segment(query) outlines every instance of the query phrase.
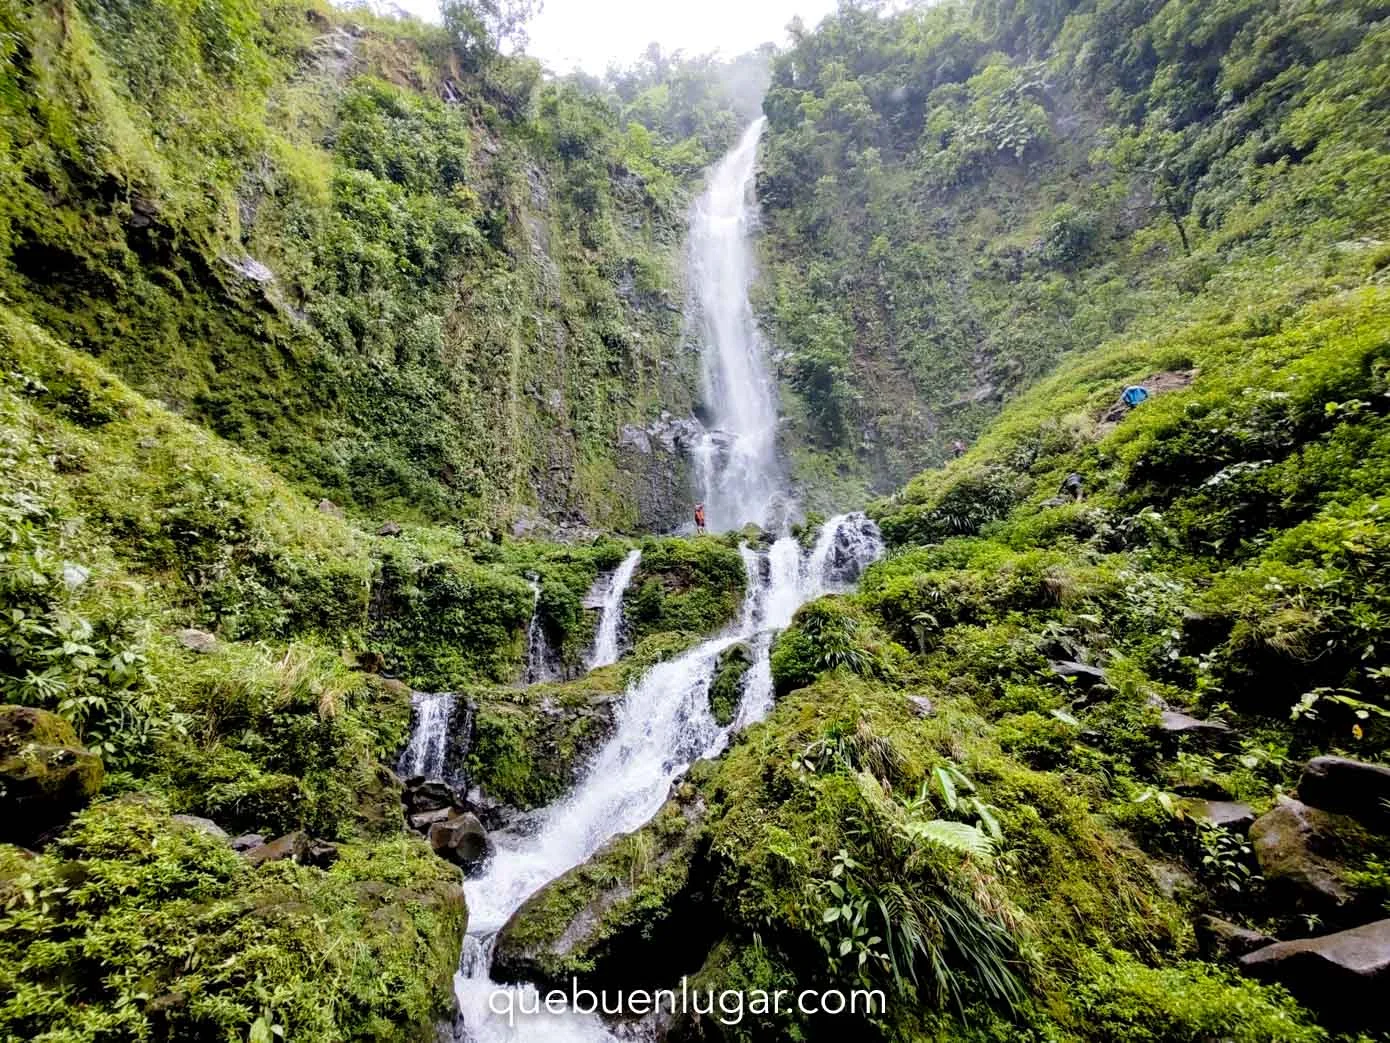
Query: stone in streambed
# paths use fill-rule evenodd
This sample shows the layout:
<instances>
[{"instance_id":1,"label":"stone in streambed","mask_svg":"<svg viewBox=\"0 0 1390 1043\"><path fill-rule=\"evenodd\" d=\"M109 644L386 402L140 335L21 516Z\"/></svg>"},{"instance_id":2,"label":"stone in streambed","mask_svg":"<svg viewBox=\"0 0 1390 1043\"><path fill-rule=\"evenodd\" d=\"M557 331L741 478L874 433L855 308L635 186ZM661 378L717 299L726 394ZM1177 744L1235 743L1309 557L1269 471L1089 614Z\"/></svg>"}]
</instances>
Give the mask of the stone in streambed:
<instances>
[{"instance_id":1,"label":"stone in streambed","mask_svg":"<svg viewBox=\"0 0 1390 1043\"><path fill-rule=\"evenodd\" d=\"M729 725L735 717L742 695L744 678L752 664L752 654L747 644L741 642L730 646L721 652L717 660L715 670L709 686L708 699L711 712L715 720L721 727Z\"/></svg>"},{"instance_id":2,"label":"stone in streambed","mask_svg":"<svg viewBox=\"0 0 1390 1043\"><path fill-rule=\"evenodd\" d=\"M436 854L467 869L473 868L481 864L490 852L491 846L487 833L476 815L469 812L463 812L443 821L436 822L429 826L427 835L430 845Z\"/></svg>"},{"instance_id":3,"label":"stone in streambed","mask_svg":"<svg viewBox=\"0 0 1390 1043\"><path fill-rule=\"evenodd\" d=\"M1357 897L1345 859L1359 850L1364 850L1365 835L1354 819L1320 810L1286 796L1281 796L1274 807L1256 820L1250 828L1250 840L1271 900L1298 912L1316 913L1325 917L1348 915Z\"/></svg>"}]
</instances>

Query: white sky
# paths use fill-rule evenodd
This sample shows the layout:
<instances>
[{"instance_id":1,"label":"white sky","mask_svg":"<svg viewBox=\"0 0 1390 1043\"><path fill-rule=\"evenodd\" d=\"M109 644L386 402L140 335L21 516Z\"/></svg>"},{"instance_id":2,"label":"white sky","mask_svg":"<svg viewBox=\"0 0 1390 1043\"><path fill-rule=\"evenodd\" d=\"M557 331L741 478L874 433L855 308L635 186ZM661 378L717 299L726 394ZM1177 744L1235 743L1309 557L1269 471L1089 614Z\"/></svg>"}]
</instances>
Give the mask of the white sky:
<instances>
[{"instance_id":1,"label":"white sky","mask_svg":"<svg viewBox=\"0 0 1390 1043\"><path fill-rule=\"evenodd\" d=\"M623 66L637 59L651 41L658 42L666 52L681 49L692 55L718 51L731 58L766 41L785 44L785 25L798 13L810 28L836 8L836 0L545 0L542 12L530 25L530 42L526 50L557 72L567 72L576 66L595 74L602 74L611 60ZM393 0L400 6L423 18L436 19L439 0Z\"/></svg>"}]
</instances>

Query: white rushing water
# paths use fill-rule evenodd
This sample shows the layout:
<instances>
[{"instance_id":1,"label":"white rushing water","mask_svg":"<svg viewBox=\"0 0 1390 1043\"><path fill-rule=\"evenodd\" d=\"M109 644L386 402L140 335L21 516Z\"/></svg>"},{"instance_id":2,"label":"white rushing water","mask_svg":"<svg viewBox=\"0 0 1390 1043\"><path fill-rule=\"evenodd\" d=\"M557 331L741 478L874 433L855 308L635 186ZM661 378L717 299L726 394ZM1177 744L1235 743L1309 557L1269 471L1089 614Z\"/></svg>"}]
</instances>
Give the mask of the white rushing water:
<instances>
[{"instance_id":1,"label":"white rushing water","mask_svg":"<svg viewBox=\"0 0 1390 1043\"><path fill-rule=\"evenodd\" d=\"M527 632L526 665L523 682L528 685L532 684L553 682L561 679L561 673L540 619L539 607L541 588L539 579L533 575L527 578L533 592L533 609Z\"/></svg>"},{"instance_id":2,"label":"white rushing water","mask_svg":"<svg viewBox=\"0 0 1390 1043\"><path fill-rule=\"evenodd\" d=\"M733 150L717 166L690 214L689 266L694 292L694 317L701 340L703 397L711 429L705 433L693 453L700 498L705 502L708 528L717 532L737 529L751 522L774 530L781 527L775 509L785 488L776 445L778 411L776 390L748 295L756 273L750 235L758 219L753 190L757 148L764 121L759 120L750 126Z\"/></svg>"},{"instance_id":3,"label":"white rushing water","mask_svg":"<svg viewBox=\"0 0 1390 1043\"><path fill-rule=\"evenodd\" d=\"M456 697L451 693L421 693L413 695L412 704L414 721L409 744L402 753L398 765L399 775L406 779L421 776L431 780L441 780L444 776L449 724L453 714Z\"/></svg>"},{"instance_id":4,"label":"white rushing water","mask_svg":"<svg viewBox=\"0 0 1390 1043\"><path fill-rule=\"evenodd\" d=\"M493 997L502 988L488 978L493 936L529 896L569 869L585 861L610 838L646 824L666 800L671 785L695 760L720 754L734 732L762 718L773 706L769 651L775 631L786 626L799 605L840 585L826 555L804 552L794 538L784 536L765 553L742 549L748 583L740 619L725 632L652 669L627 691L611 738L596 754L572 793L526 822L526 827L493 835L496 850L481 876L465 883L470 917L469 934L456 987L467 1039L476 1043L599 1043L620 1038L596 1018L572 1014L518 1016L512 1024L492 1011L509 1006ZM739 641L748 641L755 661L746 675L739 710L731 727L719 727L708 707L708 689L720 652ZM821 539L857 549L859 569L882 551L875 526L862 515L846 515L828 521ZM517 997L510 1009L527 1007Z\"/></svg>"},{"instance_id":5,"label":"white rushing water","mask_svg":"<svg viewBox=\"0 0 1390 1043\"><path fill-rule=\"evenodd\" d=\"M619 657L620 650L619 646L622 618L622 606L624 594L631 581L641 557L641 550L632 550L608 579L600 608L600 618L593 646L586 663L590 670L615 663Z\"/></svg>"}]
</instances>

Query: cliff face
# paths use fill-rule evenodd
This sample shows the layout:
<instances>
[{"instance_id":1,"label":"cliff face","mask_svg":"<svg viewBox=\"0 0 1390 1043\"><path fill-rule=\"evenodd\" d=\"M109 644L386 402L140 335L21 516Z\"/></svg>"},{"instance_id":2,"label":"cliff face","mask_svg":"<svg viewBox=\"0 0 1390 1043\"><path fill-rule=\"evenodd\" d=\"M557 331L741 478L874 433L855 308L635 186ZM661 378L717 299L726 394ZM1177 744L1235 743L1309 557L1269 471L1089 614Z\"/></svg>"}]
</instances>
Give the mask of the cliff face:
<instances>
[{"instance_id":1,"label":"cliff face","mask_svg":"<svg viewBox=\"0 0 1390 1043\"><path fill-rule=\"evenodd\" d=\"M853 502L867 487L886 492L984 432L999 408L1065 359L1122 339L1159 335L1195 314L1277 294L1279 287L1337 272L1362 279L1368 252L1385 233L1387 114L1383 68L1384 3L1137 3L1115 0L1054 4L981 1L922 6L890 17L853 5L804 33L774 63L759 193L765 210L763 315L781 357L790 452L814 502Z\"/></svg>"},{"instance_id":2,"label":"cliff face","mask_svg":"<svg viewBox=\"0 0 1390 1043\"><path fill-rule=\"evenodd\" d=\"M499 526L537 515L551 522L643 529L661 519L640 512L638 490L655 486L666 504L683 498L683 473L664 451L619 457L621 429L690 411L691 368L679 352L682 189L650 162L650 144L622 137L612 108L570 87L539 84L539 68L526 59L475 58L444 30L391 22L354 24L324 5L216 0L183 18L160 2L63 2L5 9L0 283L17 310L104 362L137 388L275 463L304 490L352 507Z\"/></svg>"}]
</instances>

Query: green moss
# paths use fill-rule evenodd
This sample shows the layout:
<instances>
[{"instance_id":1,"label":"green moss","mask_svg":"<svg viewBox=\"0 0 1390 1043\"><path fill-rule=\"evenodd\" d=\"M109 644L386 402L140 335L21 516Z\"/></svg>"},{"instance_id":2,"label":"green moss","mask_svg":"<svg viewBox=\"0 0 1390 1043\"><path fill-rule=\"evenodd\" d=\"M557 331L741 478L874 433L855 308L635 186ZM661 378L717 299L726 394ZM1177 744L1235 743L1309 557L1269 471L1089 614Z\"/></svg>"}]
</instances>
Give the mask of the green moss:
<instances>
[{"instance_id":1,"label":"green moss","mask_svg":"<svg viewBox=\"0 0 1390 1043\"><path fill-rule=\"evenodd\" d=\"M443 1013L466 917L456 870L437 860L419 840L394 839L371 845L348 845L328 872L281 862L254 871L221 840L173 823L156 800L126 799L97 806L84 813L54 849L33 859L16 858L15 848L0 848L0 886L9 896L3 916L3 985L9 999L0 1009L4 1031L19 1038L93 1040L166 1034L242 1038L261 1017L291 1038L426 1039Z\"/></svg>"},{"instance_id":2,"label":"green moss","mask_svg":"<svg viewBox=\"0 0 1390 1043\"><path fill-rule=\"evenodd\" d=\"M742 559L736 548L718 540L708 538L680 539L644 540L642 557L625 597L625 616L637 642L659 631L677 631L691 633L712 633L735 619L743 599L746 577Z\"/></svg>"},{"instance_id":3,"label":"green moss","mask_svg":"<svg viewBox=\"0 0 1390 1043\"><path fill-rule=\"evenodd\" d=\"M751 652L745 643L737 643L720 653L709 687L708 699L711 712L718 725L726 726L734 720L741 699L745 675L752 664Z\"/></svg>"}]
</instances>

